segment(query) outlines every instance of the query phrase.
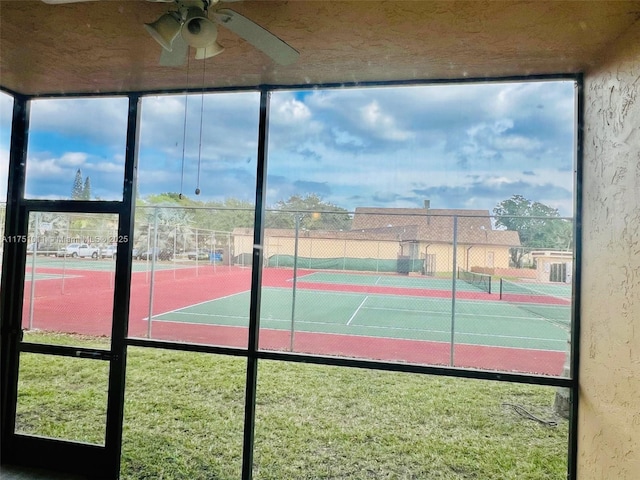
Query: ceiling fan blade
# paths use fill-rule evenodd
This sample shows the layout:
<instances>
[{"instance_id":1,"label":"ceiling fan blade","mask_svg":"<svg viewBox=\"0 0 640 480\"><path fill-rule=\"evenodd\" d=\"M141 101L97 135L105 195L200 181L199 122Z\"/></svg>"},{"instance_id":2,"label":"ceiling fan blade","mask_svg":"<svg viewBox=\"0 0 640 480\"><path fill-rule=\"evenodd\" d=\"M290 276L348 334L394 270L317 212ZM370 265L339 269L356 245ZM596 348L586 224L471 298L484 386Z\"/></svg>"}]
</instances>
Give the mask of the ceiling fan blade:
<instances>
[{"instance_id":1,"label":"ceiling fan blade","mask_svg":"<svg viewBox=\"0 0 640 480\"><path fill-rule=\"evenodd\" d=\"M246 17L230 9L220 9L212 13L216 21L241 37L258 49L262 51L278 63L282 65L289 65L296 61L300 53L285 42L270 32Z\"/></svg>"},{"instance_id":2,"label":"ceiling fan blade","mask_svg":"<svg viewBox=\"0 0 640 480\"><path fill-rule=\"evenodd\" d=\"M63 4L76 3L92 1L98 1L96 0L42 0L43 3L55 5L59 4Z\"/></svg>"},{"instance_id":3,"label":"ceiling fan blade","mask_svg":"<svg viewBox=\"0 0 640 480\"><path fill-rule=\"evenodd\" d=\"M77 3L93 1L99 1L97 0L40 0L43 2L47 4L57 5L60 4L64 4ZM147 0L151 2L164 3L172 3L176 0ZM235 0L222 0L225 1L237 1ZM241 0L236 0L239 1Z\"/></svg>"},{"instance_id":4,"label":"ceiling fan blade","mask_svg":"<svg viewBox=\"0 0 640 480\"><path fill-rule=\"evenodd\" d=\"M163 48L161 49L160 64L162 66L175 67L184 65L187 58L189 47L188 45L181 35L178 35L173 41L171 45L173 50L168 51Z\"/></svg>"}]
</instances>

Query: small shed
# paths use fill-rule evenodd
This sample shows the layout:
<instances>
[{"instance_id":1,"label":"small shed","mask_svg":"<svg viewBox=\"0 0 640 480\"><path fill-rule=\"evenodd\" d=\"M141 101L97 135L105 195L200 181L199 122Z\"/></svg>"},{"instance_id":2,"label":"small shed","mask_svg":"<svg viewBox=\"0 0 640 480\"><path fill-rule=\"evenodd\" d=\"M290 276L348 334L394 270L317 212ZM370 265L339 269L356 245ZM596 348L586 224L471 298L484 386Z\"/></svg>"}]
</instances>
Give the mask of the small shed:
<instances>
[{"instance_id":1,"label":"small shed","mask_svg":"<svg viewBox=\"0 0 640 480\"><path fill-rule=\"evenodd\" d=\"M535 262L536 268L536 278L539 282L572 283L573 259L573 252L569 251L532 251L531 256Z\"/></svg>"}]
</instances>

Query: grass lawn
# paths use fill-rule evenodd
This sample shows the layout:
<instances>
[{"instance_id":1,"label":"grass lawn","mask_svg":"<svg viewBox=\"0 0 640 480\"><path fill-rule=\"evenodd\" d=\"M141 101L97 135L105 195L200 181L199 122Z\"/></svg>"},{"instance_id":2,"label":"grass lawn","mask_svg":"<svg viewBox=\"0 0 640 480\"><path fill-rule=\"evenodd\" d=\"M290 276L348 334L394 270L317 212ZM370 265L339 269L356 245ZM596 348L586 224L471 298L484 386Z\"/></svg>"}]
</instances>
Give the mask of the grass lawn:
<instances>
[{"instance_id":1,"label":"grass lawn","mask_svg":"<svg viewBox=\"0 0 640 480\"><path fill-rule=\"evenodd\" d=\"M313 365L260 361L259 368L254 459L254 479L500 479L566 479L568 422L553 416L554 388ZM155 479L239 479L241 467L246 359L241 358L141 348L129 348L122 468L122 480ZM102 443L104 411L106 375L101 362L23 353L21 365L18 429L22 432ZM25 339L49 343L100 344L100 340L59 335L28 333ZM551 427L520 416L507 404L520 405L540 418L556 420L559 426Z\"/></svg>"}]
</instances>

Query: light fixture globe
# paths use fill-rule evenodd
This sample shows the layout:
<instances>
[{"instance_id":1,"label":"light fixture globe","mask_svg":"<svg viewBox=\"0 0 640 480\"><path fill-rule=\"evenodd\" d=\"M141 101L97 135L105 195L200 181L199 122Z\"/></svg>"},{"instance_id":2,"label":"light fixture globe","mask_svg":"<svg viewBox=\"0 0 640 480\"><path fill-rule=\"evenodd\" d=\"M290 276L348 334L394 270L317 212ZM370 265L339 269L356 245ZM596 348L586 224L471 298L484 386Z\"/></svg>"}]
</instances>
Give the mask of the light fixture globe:
<instances>
[{"instance_id":1,"label":"light fixture globe","mask_svg":"<svg viewBox=\"0 0 640 480\"><path fill-rule=\"evenodd\" d=\"M181 31L181 23L177 16L177 12L170 12L163 15L153 23L145 24L144 27L157 42L167 51L172 51L172 45L173 41Z\"/></svg>"},{"instance_id":2,"label":"light fixture globe","mask_svg":"<svg viewBox=\"0 0 640 480\"><path fill-rule=\"evenodd\" d=\"M205 47L196 49L195 59L200 60L212 57L221 53L224 51L224 47L215 41L214 43Z\"/></svg>"},{"instance_id":3,"label":"light fixture globe","mask_svg":"<svg viewBox=\"0 0 640 480\"><path fill-rule=\"evenodd\" d=\"M217 36L217 28L215 24L207 18L205 12L199 8L195 7L190 7L187 12L186 18L181 30L182 37L189 46L196 48L205 48L210 46L215 43Z\"/></svg>"}]
</instances>

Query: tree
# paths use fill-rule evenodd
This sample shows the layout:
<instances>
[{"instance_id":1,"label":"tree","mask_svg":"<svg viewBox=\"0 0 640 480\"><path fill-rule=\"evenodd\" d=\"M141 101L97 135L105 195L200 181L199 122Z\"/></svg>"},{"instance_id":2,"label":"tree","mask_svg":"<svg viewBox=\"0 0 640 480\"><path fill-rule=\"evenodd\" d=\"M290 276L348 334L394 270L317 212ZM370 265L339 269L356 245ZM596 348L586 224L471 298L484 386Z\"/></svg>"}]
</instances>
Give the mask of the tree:
<instances>
[{"instance_id":1,"label":"tree","mask_svg":"<svg viewBox=\"0 0 640 480\"><path fill-rule=\"evenodd\" d=\"M157 235L160 248L171 247L179 241L178 237L183 238L192 236L193 220L193 210L187 208L195 203L185 197L180 199L179 194L171 192L151 195L137 201L135 216L135 244L143 247L154 246L155 236L152 230L157 223L158 229Z\"/></svg>"},{"instance_id":2,"label":"tree","mask_svg":"<svg viewBox=\"0 0 640 480\"><path fill-rule=\"evenodd\" d=\"M91 185L90 178L88 175L85 180L82 192L82 199L85 200L90 200L91 198Z\"/></svg>"},{"instance_id":3,"label":"tree","mask_svg":"<svg viewBox=\"0 0 640 480\"><path fill-rule=\"evenodd\" d=\"M253 228L254 224L255 210L255 205L251 202L232 198L228 198L221 202L208 202L203 205L208 208L197 212L197 219L198 225L211 230L226 232L231 232L235 228Z\"/></svg>"},{"instance_id":4,"label":"tree","mask_svg":"<svg viewBox=\"0 0 640 480\"><path fill-rule=\"evenodd\" d=\"M87 176L83 184L83 177L82 173L79 168L76 172L74 180L71 195L72 200L91 200L91 182L89 177Z\"/></svg>"},{"instance_id":5,"label":"tree","mask_svg":"<svg viewBox=\"0 0 640 480\"><path fill-rule=\"evenodd\" d=\"M571 221L560 217L558 210L541 203L529 200L520 195L513 195L512 197L499 203L493 210L496 227L519 232L521 245L529 250L533 248L560 249L564 250L572 247L572 236L573 230ZM524 248L510 248L511 261L514 266L521 268L525 249Z\"/></svg>"},{"instance_id":6,"label":"tree","mask_svg":"<svg viewBox=\"0 0 640 480\"><path fill-rule=\"evenodd\" d=\"M265 225L269 228L278 228L293 229L295 225L295 219L298 214L300 217L300 228L308 230L349 230L351 225L352 218L346 209L323 201L319 195L315 194L307 194L306 196L294 195L287 200L277 202L272 208L267 211Z\"/></svg>"},{"instance_id":7,"label":"tree","mask_svg":"<svg viewBox=\"0 0 640 480\"><path fill-rule=\"evenodd\" d=\"M83 178L82 173L79 168L76 172L71 194L71 198L74 200L79 200L83 199Z\"/></svg>"}]
</instances>

